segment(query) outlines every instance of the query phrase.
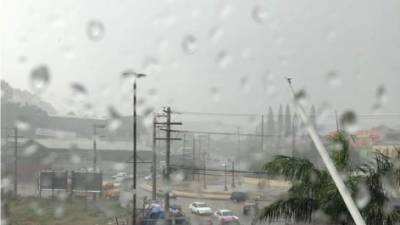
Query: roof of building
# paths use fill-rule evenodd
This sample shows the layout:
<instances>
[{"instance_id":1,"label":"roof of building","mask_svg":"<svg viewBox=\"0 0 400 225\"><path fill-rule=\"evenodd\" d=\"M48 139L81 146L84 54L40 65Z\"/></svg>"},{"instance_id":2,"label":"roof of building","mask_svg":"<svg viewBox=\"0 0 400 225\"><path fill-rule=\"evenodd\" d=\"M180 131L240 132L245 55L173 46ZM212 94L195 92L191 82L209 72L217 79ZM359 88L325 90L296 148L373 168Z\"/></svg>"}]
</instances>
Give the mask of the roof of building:
<instances>
[{"instance_id":1,"label":"roof of building","mask_svg":"<svg viewBox=\"0 0 400 225\"><path fill-rule=\"evenodd\" d=\"M93 150L93 139L79 138L62 139L52 138L45 138L35 139L19 138L17 142L22 144L22 145L26 144L30 141L36 142L38 144L46 148L56 150L74 149L77 150ZM96 140L96 149L102 151L113 151L111 150L120 151L132 151L133 147L133 142L121 141ZM151 151L151 148L145 145L138 143L137 147L138 151Z\"/></svg>"}]
</instances>

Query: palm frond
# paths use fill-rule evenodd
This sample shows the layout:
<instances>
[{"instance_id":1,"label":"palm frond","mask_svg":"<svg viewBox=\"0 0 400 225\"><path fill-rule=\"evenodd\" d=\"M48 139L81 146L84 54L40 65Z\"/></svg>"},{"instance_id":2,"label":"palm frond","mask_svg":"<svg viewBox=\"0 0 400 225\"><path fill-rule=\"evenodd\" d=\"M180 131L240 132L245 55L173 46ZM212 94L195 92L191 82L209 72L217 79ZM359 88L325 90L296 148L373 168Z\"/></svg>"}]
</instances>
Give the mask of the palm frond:
<instances>
[{"instance_id":1,"label":"palm frond","mask_svg":"<svg viewBox=\"0 0 400 225\"><path fill-rule=\"evenodd\" d=\"M263 166L263 169L267 171L268 174L273 175L278 175L283 176L287 180L304 180L309 181L313 177L318 176L320 172L309 160L281 155L277 155L274 159Z\"/></svg>"},{"instance_id":2,"label":"palm frond","mask_svg":"<svg viewBox=\"0 0 400 225\"><path fill-rule=\"evenodd\" d=\"M261 221L265 221L270 223L282 220L291 221L312 222L312 215L318 208L318 204L314 199L308 198L299 198L293 195L291 198L279 200L266 207L262 209L257 218Z\"/></svg>"}]
</instances>

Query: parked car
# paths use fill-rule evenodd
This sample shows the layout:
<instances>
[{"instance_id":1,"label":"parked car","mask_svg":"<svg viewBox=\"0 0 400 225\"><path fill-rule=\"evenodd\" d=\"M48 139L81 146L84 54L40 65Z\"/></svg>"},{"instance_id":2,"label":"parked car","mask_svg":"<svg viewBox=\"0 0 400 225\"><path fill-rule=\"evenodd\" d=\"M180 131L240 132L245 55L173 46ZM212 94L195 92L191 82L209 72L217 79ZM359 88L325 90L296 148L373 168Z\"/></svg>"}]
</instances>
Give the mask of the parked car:
<instances>
[{"instance_id":1,"label":"parked car","mask_svg":"<svg viewBox=\"0 0 400 225\"><path fill-rule=\"evenodd\" d=\"M212 210L209 206L209 205L203 202L193 202L195 203L191 203L189 206L190 211L193 213L201 215L210 215L212 214Z\"/></svg>"},{"instance_id":2,"label":"parked car","mask_svg":"<svg viewBox=\"0 0 400 225\"><path fill-rule=\"evenodd\" d=\"M223 219L226 219L232 217L234 219L238 219L236 220L240 219L236 216L234 214L231 210L227 209L221 209L217 210L214 214L214 217L219 221Z\"/></svg>"},{"instance_id":3,"label":"parked car","mask_svg":"<svg viewBox=\"0 0 400 225\"><path fill-rule=\"evenodd\" d=\"M128 177L128 174L125 172L119 172L111 177L117 182L121 182Z\"/></svg>"},{"instance_id":4,"label":"parked car","mask_svg":"<svg viewBox=\"0 0 400 225\"><path fill-rule=\"evenodd\" d=\"M222 219L221 220L219 225L240 225L239 219L236 217L232 216L230 217L226 217Z\"/></svg>"},{"instance_id":5,"label":"parked car","mask_svg":"<svg viewBox=\"0 0 400 225\"><path fill-rule=\"evenodd\" d=\"M243 206L242 213L243 211L243 215L251 215L251 214L255 215L257 214L259 210L259 206L257 201L251 200L249 200L245 202Z\"/></svg>"},{"instance_id":6,"label":"parked car","mask_svg":"<svg viewBox=\"0 0 400 225\"><path fill-rule=\"evenodd\" d=\"M234 202L243 202L247 200L248 200L249 197L247 193L246 192L242 192L236 191L238 192L232 192L231 195L230 199Z\"/></svg>"}]
</instances>

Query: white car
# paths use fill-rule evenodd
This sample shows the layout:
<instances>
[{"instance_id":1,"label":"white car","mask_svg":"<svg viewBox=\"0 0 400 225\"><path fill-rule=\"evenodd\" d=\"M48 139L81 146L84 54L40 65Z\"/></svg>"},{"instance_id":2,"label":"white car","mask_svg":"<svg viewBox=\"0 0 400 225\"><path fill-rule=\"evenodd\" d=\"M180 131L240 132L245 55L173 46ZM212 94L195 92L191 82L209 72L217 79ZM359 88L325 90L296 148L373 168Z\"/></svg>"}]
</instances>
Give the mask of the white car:
<instances>
[{"instance_id":1,"label":"white car","mask_svg":"<svg viewBox=\"0 0 400 225\"><path fill-rule=\"evenodd\" d=\"M120 172L116 174L111 177L113 178L115 182L121 182L128 177L128 174L125 172Z\"/></svg>"},{"instance_id":2,"label":"white car","mask_svg":"<svg viewBox=\"0 0 400 225\"><path fill-rule=\"evenodd\" d=\"M221 209L217 210L214 214L214 218L215 217L219 220L228 219L226 218L231 218L237 220L238 220L240 219L236 216L234 214L231 210L225 209Z\"/></svg>"},{"instance_id":3,"label":"white car","mask_svg":"<svg viewBox=\"0 0 400 225\"><path fill-rule=\"evenodd\" d=\"M189 205L190 212L201 215L210 215L212 214L212 210L209 206L209 205L203 202L195 202Z\"/></svg>"}]
</instances>

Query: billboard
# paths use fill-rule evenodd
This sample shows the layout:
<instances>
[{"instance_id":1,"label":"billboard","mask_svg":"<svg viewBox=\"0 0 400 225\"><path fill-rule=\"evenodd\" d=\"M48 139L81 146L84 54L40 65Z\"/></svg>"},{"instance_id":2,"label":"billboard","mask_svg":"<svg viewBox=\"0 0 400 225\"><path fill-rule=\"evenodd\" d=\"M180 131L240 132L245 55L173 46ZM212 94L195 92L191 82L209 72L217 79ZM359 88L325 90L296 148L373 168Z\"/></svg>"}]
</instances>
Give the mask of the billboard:
<instances>
[{"instance_id":1,"label":"billboard","mask_svg":"<svg viewBox=\"0 0 400 225\"><path fill-rule=\"evenodd\" d=\"M41 171L40 174L39 178L39 182L40 190L66 190L68 185L68 175L67 171Z\"/></svg>"},{"instance_id":2,"label":"billboard","mask_svg":"<svg viewBox=\"0 0 400 225\"><path fill-rule=\"evenodd\" d=\"M102 188L102 181L103 183L102 177L102 173L98 172L75 172L73 171L71 175L71 185L72 191L77 192L101 192Z\"/></svg>"}]
</instances>

